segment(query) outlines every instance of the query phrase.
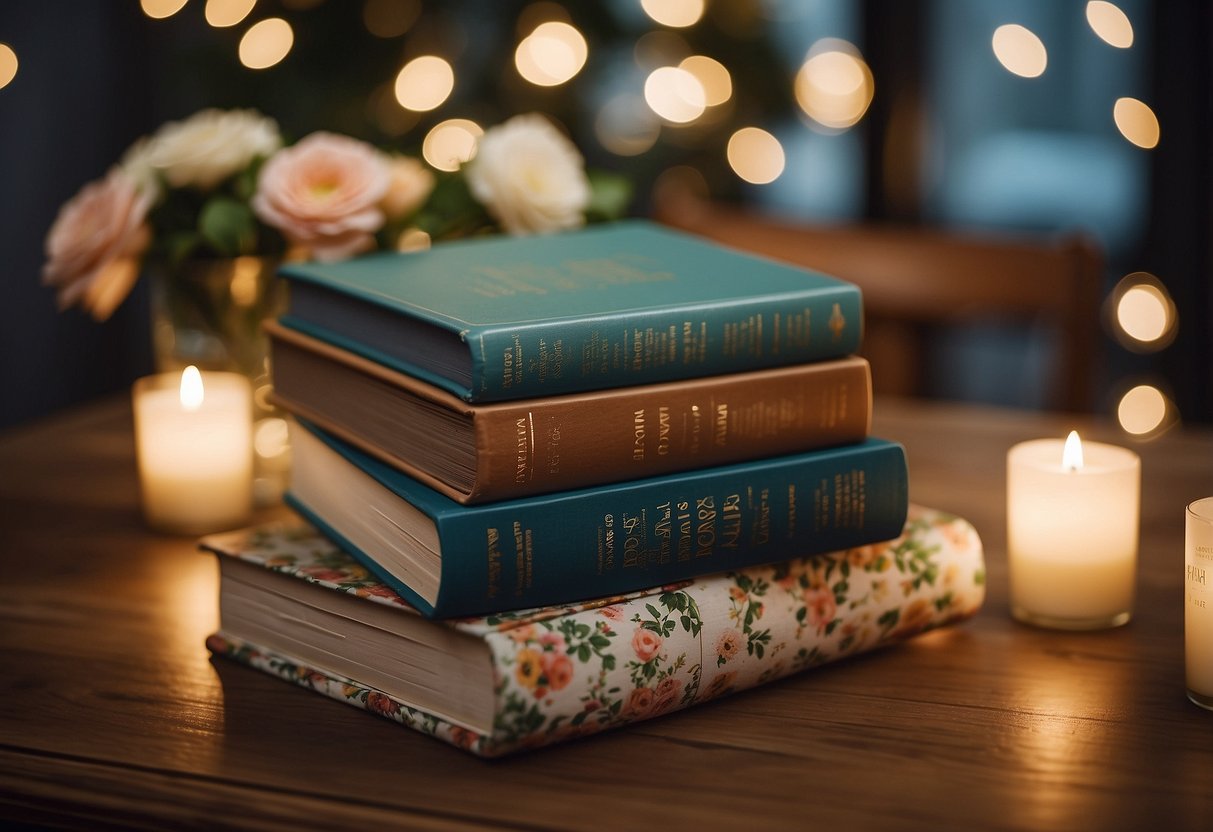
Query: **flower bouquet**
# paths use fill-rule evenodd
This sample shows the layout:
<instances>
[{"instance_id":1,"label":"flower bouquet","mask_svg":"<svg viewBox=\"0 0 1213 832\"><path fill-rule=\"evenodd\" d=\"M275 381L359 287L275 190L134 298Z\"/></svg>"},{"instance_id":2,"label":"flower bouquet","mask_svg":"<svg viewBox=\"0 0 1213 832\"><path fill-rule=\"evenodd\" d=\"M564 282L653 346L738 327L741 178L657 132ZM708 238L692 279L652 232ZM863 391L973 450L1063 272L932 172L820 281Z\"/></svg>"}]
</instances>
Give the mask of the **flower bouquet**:
<instances>
[{"instance_id":1,"label":"flower bouquet","mask_svg":"<svg viewBox=\"0 0 1213 832\"><path fill-rule=\"evenodd\" d=\"M548 119L536 114L520 115L483 133L475 157L453 173L437 174L416 157L385 151L348 136L317 131L288 146L274 121L251 110L205 110L183 121L169 123L134 144L105 178L87 185L61 209L47 237L43 282L56 290L59 308L80 305L99 321L108 318L144 272L152 276L153 346L157 370L167 373L192 364L203 369L237 371L249 377L254 389L257 479L270 478L268 503L285 475L285 426L269 403L268 344L260 323L283 310L286 290L274 272L283 259L338 260L377 250L411 250L456 237L490 233L529 234L554 232L622 215L632 194L625 179L604 174L588 174L579 151Z\"/></svg>"},{"instance_id":2,"label":"flower bouquet","mask_svg":"<svg viewBox=\"0 0 1213 832\"><path fill-rule=\"evenodd\" d=\"M246 257L336 260L378 249L408 249L451 238L483 233L531 234L553 232L623 215L631 194L625 179L586 171L579 151L549 120L537 114L519 115L483 134L474 158L453 174L437 174L415 157L383 151L351 137L318 131L287 147L274 121L250 110L204 110L183 121L169 123L134 144L105 178L87 185L62 208L47 237L43 282L55 288L60 308L80 304L98 320L105 320L128 294L146 264L174 272L185 264Z\"/></svg>"}]
</instances>

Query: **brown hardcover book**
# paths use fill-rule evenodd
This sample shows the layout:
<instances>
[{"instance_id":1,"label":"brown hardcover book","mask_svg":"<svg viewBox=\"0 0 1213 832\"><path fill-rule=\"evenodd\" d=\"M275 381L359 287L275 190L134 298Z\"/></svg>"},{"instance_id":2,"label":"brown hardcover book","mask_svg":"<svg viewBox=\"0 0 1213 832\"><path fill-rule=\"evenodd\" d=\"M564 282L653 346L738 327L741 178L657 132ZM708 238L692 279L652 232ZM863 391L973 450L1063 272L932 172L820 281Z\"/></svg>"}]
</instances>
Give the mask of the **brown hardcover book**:
<instances>
[{"instance_id":1,"label":"brown hardcover book","mask_svg":"<svg viewBox=\"0 0 1213 832\"><path fill-rule=\"evenodd\" d=\"M480 405L470 404L432 385L272 322L267 327L272 347L274 401L293 414L315 424L459 502L467 504L526 496L708 467L860 441L869 433L872 397L869 364L859 357L681 381Z\"/></svg>"}]
</instances>

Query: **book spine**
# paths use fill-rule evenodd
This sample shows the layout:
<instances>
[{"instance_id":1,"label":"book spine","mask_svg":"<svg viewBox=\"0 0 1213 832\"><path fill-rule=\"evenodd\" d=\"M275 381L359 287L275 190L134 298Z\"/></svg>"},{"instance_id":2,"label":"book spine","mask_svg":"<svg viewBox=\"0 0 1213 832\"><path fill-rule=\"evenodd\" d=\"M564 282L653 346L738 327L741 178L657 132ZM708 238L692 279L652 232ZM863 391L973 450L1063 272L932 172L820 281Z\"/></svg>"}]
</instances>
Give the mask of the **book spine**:
<instances>
[{"instance_id":1,"label":"book spine","mask_svg":"<svg viewBox=\"0 0 1213 832\"><path fill-rule=\"evenodd\" d=\"M478 468L476 485L467 502L474 503L564 490L805 451L859 441L868 434L871 410L871 388L868 364L863 358L850 358L760 372L717 376L703 382L679 382L574 396L551 397L483 408L475 417Z\"/></svg>"},{"instance_id":2,"label":"book spine","mask_svg":"<svg viewBox=\"0 0 1213 832\"><path fill-rule=\"evenodd\" d=\"M841 285L808 294L687 308L669 308L556 323L476 329L465 334L474 357L471 401L501 401L729 373L841 357L858 351L861 334L861 294L855 286Z\"/></svg>"},{"instance_id":3,"label":"book spine","mask_svg":"<svg viewBox=\"0 0 1213 832\"><path fill-rule=\"evenodd\" d=\"M614 594L716 572L871 543L896 536L904 522L908 499L908 478L903 448L893 443L871 440L857 445L553 495L467 507L438 514L436 519L443 558L441 588L433 611L436 616L467 616Z\"/></svg>"}]
</instances>

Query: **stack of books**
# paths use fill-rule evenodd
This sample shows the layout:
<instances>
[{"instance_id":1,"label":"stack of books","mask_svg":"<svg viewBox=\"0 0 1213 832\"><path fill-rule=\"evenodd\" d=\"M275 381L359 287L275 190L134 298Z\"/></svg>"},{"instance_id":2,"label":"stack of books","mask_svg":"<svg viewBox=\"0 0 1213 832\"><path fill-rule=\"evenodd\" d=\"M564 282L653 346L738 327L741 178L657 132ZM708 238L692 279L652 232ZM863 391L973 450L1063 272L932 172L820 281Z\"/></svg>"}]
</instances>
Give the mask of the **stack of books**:
<instances>
[{"instance_id":1,"label":"stack of books","mask_svg":"<svg viewBox=\"0 0 1213 832\"><path fill-rule=\"evenodd\" d=\"M209 539L204 544L221 555L221 628L210 648L489 756L549 743L667 712L972 615L985 595L981 545L969 524L936 512L908 512L908 476L901 446L870 436L871 387L867 363L857 356L862 320L860 292L842 281L742 254L639 221L546 237L481 239L445 245L427 252L287 267L291 308L271 329L275 401L297 417L290 503L311 525L262 529Z\"/></svg>"}]
</instances>

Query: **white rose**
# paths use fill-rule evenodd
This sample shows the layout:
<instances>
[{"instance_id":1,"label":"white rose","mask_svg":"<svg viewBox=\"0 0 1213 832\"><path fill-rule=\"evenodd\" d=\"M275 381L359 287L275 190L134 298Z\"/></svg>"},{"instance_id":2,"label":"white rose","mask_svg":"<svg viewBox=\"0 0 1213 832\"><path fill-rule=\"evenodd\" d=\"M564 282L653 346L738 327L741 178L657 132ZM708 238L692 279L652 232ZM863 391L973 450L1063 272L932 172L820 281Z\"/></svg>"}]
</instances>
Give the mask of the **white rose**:
<instances>
[{"instance_id":1,"label":"white rose","mask_svg":"<svg viewBox=\"0 0 1213 832\"><path fill-rule=\"evenodd\" d=\"M208 109L199 112L184 121L165 123L146 143L136 142L123 162L123 166L137 182L149 182L149 171L161 173L171 187L195 186L207 190L244 168L257 156L268 157L283 144L275 121L250 110L227 111Z\"/></svg>"},{"instance_id":2,"label":"white rose","mask_svg":"<svg viewBox=\"0 0 1213 832\"><path fill-rule=\"evenodd\" d=\"M537 113L517 116L487 131L481 139L476 155L467 169L467 181L472 194L509 233L517 235L552 232L584 225L584 212L590 201L591 192L582 157L572 143L547 120Z\"/></svg>"},{"instance_id":3,"label":"white rose","mask_svg":"<svg viewBox=\"0 0 1213 832\"><path fill-rule=\"evenodd\" d=\"M137 186L141 192L147 195L154 201L158 200L161 192L161 185L156 170L150 161L150 152L152 145L151 137L144 136L137 140L125 153L119 163L121 169Z\"/></svg>"}]
</instances>

